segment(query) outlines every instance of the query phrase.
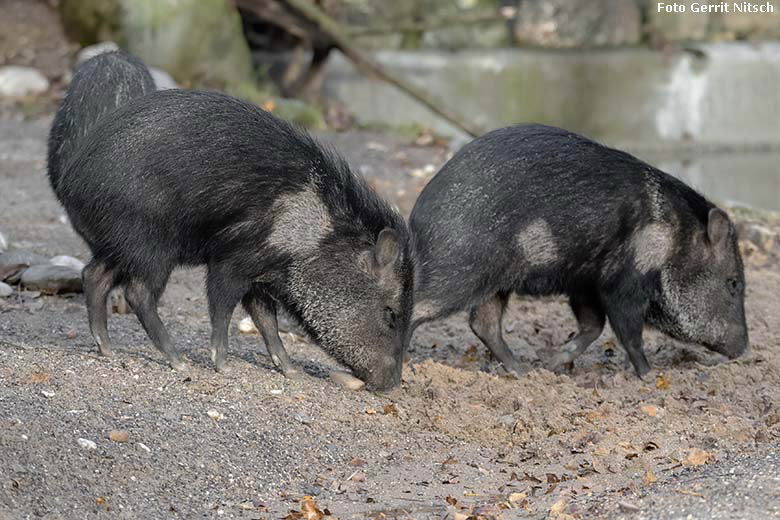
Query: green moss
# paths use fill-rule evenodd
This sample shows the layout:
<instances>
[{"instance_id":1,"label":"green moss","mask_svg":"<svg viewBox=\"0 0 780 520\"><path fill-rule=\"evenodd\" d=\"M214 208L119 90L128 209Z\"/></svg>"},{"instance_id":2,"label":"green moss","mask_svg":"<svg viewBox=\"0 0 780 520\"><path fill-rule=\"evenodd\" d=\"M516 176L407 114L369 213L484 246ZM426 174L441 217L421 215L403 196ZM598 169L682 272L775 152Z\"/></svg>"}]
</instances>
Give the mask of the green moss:
<instances>
[{"instance_id":1,"label":"green moss","mask_svg":"<svg viewBox=\"0 0 780 520\"><path fill-rule=\"evenodd\" d=\"M121 8L120 0L63 0L60 5L60 14L65 30L69 37L83 46L90 45L102 41L116 39L120 32Z\"/></svg>"}]
</instances>

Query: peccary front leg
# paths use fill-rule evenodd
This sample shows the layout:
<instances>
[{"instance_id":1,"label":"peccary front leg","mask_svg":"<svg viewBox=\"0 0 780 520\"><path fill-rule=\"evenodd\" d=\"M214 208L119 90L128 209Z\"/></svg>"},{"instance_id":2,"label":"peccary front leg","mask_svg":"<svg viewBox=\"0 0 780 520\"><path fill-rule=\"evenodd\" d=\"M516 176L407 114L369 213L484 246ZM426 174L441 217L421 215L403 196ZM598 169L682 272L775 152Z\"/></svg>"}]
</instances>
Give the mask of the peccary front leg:
<instances>
[{"instance_id":1,"label":"peccary front leg","mask_svg":"<svg viewBox=\"0 0 780 520\"><path fill-rule=\"evenodd\" d=\"M183 372L188 372L187 365L181 359L179 354L173 346L166 329L159 316L157 309L158 301L167 280L167 273L162 279L152 283L146 280L134 279L127 284L125 291L125 295L128 302L157 349L164 353L173 369Z\"/></svg>"},{"instance_id":2,"label":"peccary front leg","mask_svg":"<svg viewBox=\"0 0 780 520\"><path fill-rule=\"evenodd\" d=\"M646 306L640 302L610 297L613 299L607 299L607 314L612 328L627 354L637 374L640 378L647 374L651 368L644 353L642 335L644 324L644 310Z\"/></svg>"},{"instance_id":3,"label":"peccary front leg","mask_svg":"<svg viewBox=\"0 0 780 520\"><path fill-rule=\"evenodd\" d=\"M82 275L87 308L90 331L99 349L101 356L112 357L112 351L107 329L107 299L114 282L113 274L101 260L93 259L84 269Z\"/></svg>"},{"instance_id":4,"label":"peccary front leg","mask_svg":"<svg viewBox=\"0 0 780 520\"><path fill-rule=\"evenodd\" d=\"M286 377L294 378L301 374L293 366L279 336L275 301L259 287L255 286L244 297L242 302L245 309L250 315L255 325L261 334L274 364Z\"/></svg>"},{"instance_id":5,"label":"peccary front leg","mask_svg":"<svg viewBox=\"0 0 780 520\"><path fill-rule=\"evenodd\" d=\"M549 354L546 364L550 370L571 369L573 361L587 350L590 345L601 335L605 324L606 316L596 294L581 295L577 294L570 296L570 306L578 322L579 333L566 344L560 348L546 349L539 353L544 357Z\"/></svg>"},{"instance_id":6,"label":"peccary front leg","mask_svg":"<svg viewBox=\"0 0 780 520\"><path fill-rule=\"evenodd\" d=\"M507 371L517 376L521 375L523 371L502 337L501 322L509 295L508 291L496 294L478 306L471 310L469 322L472 330L502 364Z\"/></svg>"}]
</instances>

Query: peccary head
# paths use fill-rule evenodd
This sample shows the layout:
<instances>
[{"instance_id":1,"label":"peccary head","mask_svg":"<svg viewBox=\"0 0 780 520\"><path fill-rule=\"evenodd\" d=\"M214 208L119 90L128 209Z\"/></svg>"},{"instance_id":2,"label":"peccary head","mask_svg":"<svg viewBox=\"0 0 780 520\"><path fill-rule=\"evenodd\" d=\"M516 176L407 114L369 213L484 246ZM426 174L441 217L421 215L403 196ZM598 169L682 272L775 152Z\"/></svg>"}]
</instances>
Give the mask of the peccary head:
<instances>
[{"instance_id":1,"label":"peccary head","mask_svg":"<svg viewBox=\"0 0 780 520\"><path fill-rule=\"evenodd\" d=\"M682 340L700 343L730 358L735 358L744 353L748 345L748 336L744 308L745 277L735 229L725 212L717 208L713 208L708 211L706 227L681 225L678 234L679 241L665 266L661 270L661 310L650 317L660 329L672 336Z\"/></svg>"},{"instance_id":2,"label":"peccary head","mask_svg":"<svg viewBox=\"0 0 780 520\"><path fill-rule=\"evenodd\" d=\"M281 197L277 200L275 222L267 243L276 249L288 254L291 260L286 283L287 305L298 317L307 330L326 352L347 366L373 390L388 389L399 384L412 304L413 271L409 233L402 218L384 205L375 205L376 213L381 216L370 223L344 210L350 203L345 199L326 202L318 190L309 188ZM357 186L353 201L371 200L361 184Z\"/></svg>"},{"instance_id":3,"label":"peccary head","mask_svg":"<svg viewBox=\"0 0 780 520\"><path fill-rule=\"evenodd\" d=\"M317 254L304 265L296 266L296 275L292 281L292 288L301 305L300 310L303 323L316 338L323 349L339 361L350 367L356 376L366 382L368 389L385 390L396 386L400 380L411 311L412 271L407 246L397 231L387 228L378 233L374 244L366 244L352 238L333 235L323 241Z\"/></svg>"}]
</instances>

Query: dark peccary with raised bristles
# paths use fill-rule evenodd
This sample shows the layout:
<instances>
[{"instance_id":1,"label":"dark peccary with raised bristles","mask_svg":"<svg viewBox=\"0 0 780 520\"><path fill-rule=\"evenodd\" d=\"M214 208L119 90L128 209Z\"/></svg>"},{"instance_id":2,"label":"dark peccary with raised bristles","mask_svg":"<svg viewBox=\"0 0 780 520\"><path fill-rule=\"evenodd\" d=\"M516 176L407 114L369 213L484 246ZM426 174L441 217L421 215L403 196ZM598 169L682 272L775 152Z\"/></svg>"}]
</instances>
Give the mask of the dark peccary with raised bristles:
<instances>
[{"instance_id":1,"label":"dark peccary with raised bristles","mask_svg":"<svg viewBox=\"0 0 780 520\"><path fill-rule=\"evenodd\" d=\"M744 273L735 230L726 213L682 182L624 152L611 149L568 131L541 125L520 125L490 132L462 148L425 187L412 211L410 225L416 241L417 269L412 330L421 323L465 309L470 310L470 327L508 371L522 372L502 336L501 319L510 293L533 296L565 294L578 321L579 334L547 361L553 369L568 365L601 335L606 317L640 377L651 370L642 347L643 325L651 325L676 338L702 344L729 357L737 357L747 349L748 337L744 311Z\"/></svg>"},{"instance_id":2,"label":"dark peccary with raised bristles","mask_svg":"<svg viewBox=\"0 0 780 520\"><path fill-rule=\"evenodd\" d=\"M80 143L94 126L104 117L128 102L155 90L155 84L147 68L138 58L122 51L116 51L100 54L82 63L77 69L68 88L65 96L54 118L48 141L48 175L51 184L56 194L60 173Z\"/></svg>"},{"instance_id":3,"label":"dark peccary with raised bristles","mask_svg":"<svg viewBox=\"0 0 780 520\"><path fill-rule=\"evenodd\" d=\"M57 188L74 226L93 252L84 285L91 327L102 354L111 353L104 310L107 292L114 286L124 285L126 298L157 348L165 353L174 368L187 370L157 314L157 302L174 267L206 264L212 358L218 370L225 368L229 321L236 305L241 301L262 334L274 364L288 376L296 373L278 335L276 312L278 304L291 313L327 352L347 366L372 389L385 389L398 385L412 306L413 266L409 234L405 221L336 155L317 144L309 135L246 102L217 93L171 90L151 93L119 109L95 128L63 172Z\"/></svg>"}]
</instances>

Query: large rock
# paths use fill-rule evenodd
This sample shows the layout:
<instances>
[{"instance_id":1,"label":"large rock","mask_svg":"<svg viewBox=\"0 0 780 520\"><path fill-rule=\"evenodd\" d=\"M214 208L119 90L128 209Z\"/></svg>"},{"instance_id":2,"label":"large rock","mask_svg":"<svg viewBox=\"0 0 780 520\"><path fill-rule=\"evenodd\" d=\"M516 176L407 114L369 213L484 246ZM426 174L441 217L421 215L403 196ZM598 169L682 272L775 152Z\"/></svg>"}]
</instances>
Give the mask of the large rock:
<instances>
[{"instance_id":1,"label":"large rock","mask_svg":"<svg viewBox=\"0 0 780 520\"><path fill-rule=\"evenodd\" d=\"M91 58L103 53L108 52L116 51L121 48L113 41L107 41L87 46L81 49L77 55L76 63L78 65ZM152 77L158 90L174 89L179 88L172 76L167 72L161 69L154 67L148 67Z\"/></svg>"},{"instance_id":2,"label":"large rock","mask_svg":"<svg viewBox=\"0 0 780 520\"><path fill-rule=\"evenodd\" d=\"M1 231L0 233L0 254L2 254L8 247L8 241Z\"/></svg>"},{"instance_id":3,"label":"large rock","mask_svg":"<svg viewBox=\"0 0 780 520\"><path fill-rule=\"evenodd\" d=\"M49 264L50 263L49 259L45 256L22 250L11 250L0 255L0 267L5 267L13 265L24 265L29 266Z\"/></svg>"},{"instance_id":4,"label":"large rock","mask_svg":"<svg viewBox=\"0 0 780 520\"><path fill-rule=\"evenodd\" d=\"M37 265L29 268L24 271L21 278L21 284L28 290L38 291L48 294L53 294L71 292L80 292L82 289L82 280L81 273L73 268L53 265Z\"/></svg>"},{"instance_id":5,"label":"large rock","mask_svg":"<svg viewBox=\"0 0 780 520\"><path fill-rule=\"evenodd\" d=\"M79 272L83 270L85 266L84 262L74 257L66 255L59 255L51 258L50 263L57 266L69 267Z\"/></svg>"},{"instance_id":6,"label":"large rock","mask_svg":"<svg viewBox=\"0 0 780 520\"><path fill-rule=\"evenodd\" d=\"M41 72L34 68L19 66L5 66L0 68L0 97L18 98L28 96L41 94L47 91L50 85L48 80Z\"/></svg>"},{"instance_id":7,"label":"large rock","mask_svg":"<svg viewBox=\"0 0 780 520\"><path fill-rule=\"evenodd\" d=\"M641 13L635 0L524 0L519 4L514 32L518 44L534 46L560 48L614 46L635 44L641 40Z\"/></svg>"},{"instance_id":8,"label":"large rock","mask_svg":"<svg viewBox=\"0 0 780 520\"><path fill-rule=\"evenodd\" d=\"M178 83L187 86L195 85L228 89L232 86L253 80L253 70L248 46L242 32L240 16L231 0L64 0L61 4L62 17L69 34L85 45L107 40L114 40L123 48L140 57L146 64L169 72Z\"/></svg>"}]
</instances>

